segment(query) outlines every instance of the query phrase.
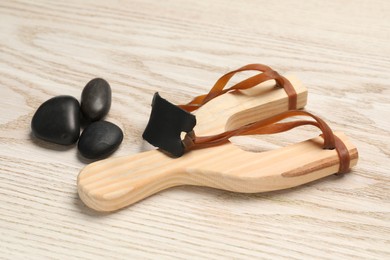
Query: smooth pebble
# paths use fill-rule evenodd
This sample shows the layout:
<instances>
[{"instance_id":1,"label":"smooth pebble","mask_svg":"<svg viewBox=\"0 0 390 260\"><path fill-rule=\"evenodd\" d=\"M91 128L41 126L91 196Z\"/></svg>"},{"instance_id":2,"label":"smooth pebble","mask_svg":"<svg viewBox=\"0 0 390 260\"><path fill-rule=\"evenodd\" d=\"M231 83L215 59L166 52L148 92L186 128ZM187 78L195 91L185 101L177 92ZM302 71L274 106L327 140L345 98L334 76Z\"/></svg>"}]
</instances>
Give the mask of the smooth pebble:
<instances>
[{"instance_id":1,"label":"smooth pebble","mask_svg":"<svg viewBox=\"0 0 390 260\"><path fill-rule=\"evenodd\" d=\"M80 137L78 144L78 149L81 155L89 159L101 159L108 156L112 153L118 148L121 143L123 139L123 133L121 129L116 125L112 123L105 121L98 121L92 123L84 129Z\"/></svg>"},{"instance_id":2,"label":"smooth pebble","mask_svg":"<svg viewBox=\"0 0 390 260\"><path fill-rule=\"evenodd\" d=\"M54 143L65 145L69 145L74 143L78 140L80 133L80 106L78 100L71 96L57 96L46 101L38 108L33 117L31 123L32 132L37 138Z\"/></svg>"},{"instance_id":3,"label":"smooth pebble","mask_svg":"<svg viewBox=\"0 0 390 260\"><path fill-rule=\"evenodd\" d=\"M106 116L110 109L111 105L111 89L109 83L105 80L101 78L95 78L88 82L84 88L82 92L81 99L81 110L84 117L88 121L93 122L101 119Z\"/></svg>"}]
</instances>

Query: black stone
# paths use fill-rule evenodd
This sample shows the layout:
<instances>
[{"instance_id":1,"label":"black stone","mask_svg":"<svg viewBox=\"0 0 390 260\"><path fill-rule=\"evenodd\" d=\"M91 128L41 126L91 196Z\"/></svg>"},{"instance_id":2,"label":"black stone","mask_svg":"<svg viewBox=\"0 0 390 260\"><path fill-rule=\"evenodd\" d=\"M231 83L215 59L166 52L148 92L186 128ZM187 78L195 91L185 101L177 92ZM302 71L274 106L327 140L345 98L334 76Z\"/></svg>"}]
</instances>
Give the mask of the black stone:
<instances>
[{"instance_id":1,"label":"black stone","mask_svg":"<svg viewBox=\"0 0 390 260\"><path fill-rule=\"evenodd\" d=\"M110 109L111 105L111 89L109 84L106 80L99 78L95 78L89 82L84 88L82 92L81 99L81 110L85 119L89 121L96 121L101 119L106 116Z\"/></svg>"},{"instance_id":2,"label":"black stone","mask_svg":"<svg viewBox=\"0 0 390 260\"><path fill-rule=\"evenodd\" d=\"M81 135L78 144L78 148L82 156L89 159L101 159L108 156L112 153L118 148L121 143L123 139L123 133L121 129L116 125L112 123L105 121L98 121L92 123L88 126L84 130Z\"/></svg>"},{"instance_id":3,"label":"black stone","mask_svg":"<svg viewBox=\"0 0 390 260\"><path fill-rule=\"evenodd\" d=\"M57 96L46 101L36 111L32 119L31 125L32 131L36 137L46 141L64 145L69 145L74 143L78 140L80 133L80 106L78 100L71 96Z\"/></svg>"}]
</instances>

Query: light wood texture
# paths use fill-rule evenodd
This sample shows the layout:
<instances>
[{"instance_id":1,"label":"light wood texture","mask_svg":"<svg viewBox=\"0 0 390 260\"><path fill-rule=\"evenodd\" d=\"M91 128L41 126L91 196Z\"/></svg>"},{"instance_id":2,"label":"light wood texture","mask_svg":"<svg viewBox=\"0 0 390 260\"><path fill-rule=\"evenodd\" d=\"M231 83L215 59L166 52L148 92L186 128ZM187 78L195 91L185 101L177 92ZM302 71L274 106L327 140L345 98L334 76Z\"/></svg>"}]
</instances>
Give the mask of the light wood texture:
<instances>
[{"instance_id":1,"label":"light wood texture","mask_svg":"<svg viewBox=\"0 0 390 260\"><path fill-rule=\"evenodd\" d=\"M389 23L390 3L386 1L341 0L321 1L180 1L176 0L160 1L18 1L0 1L0 223L0 258L13 259L232 259L388 259L390 252L390 189L389 185L390 125L388 118L390 110L390 30ZM290 73L297 76L309 90L307 109L325 119L335 131L345 132L359 151L359 162L352 172L342 177L330 176L315 182L283 191L254 194L241 194L203 187L185 186L172 188L112 214L97 213L84 205L78 197L76 183L78 172L90 162L79 157L74 146L64 148L36 140L30 134L30 119L40 103L56 95L67 94L79 97L84 86L93 77L100 76L109 81L113 90L113 104L107 120L117 123L124 130L125 138L120 148L113 156L123 156L151 149L140 137L148 119L153 93L157 91L165 98L177 104L188 102L194 96L206 93L217 78L232 69L254 62L270 65L284 75ZM301 128L285 134L238 140L249 144L262 151L286 146L313 137L313 128Z\"/></svg>"},{"instance_id":2,"label":"light wood texture","mask_svg":"<svg viewBox=\"0 0 390 260\"><path fill-rule=\"evenodd\" d=\"M323 138L318 137L317 138L271 151L258 153L243 150L231 143L216 147L192 151L179 158L173 159L158 151L150 151L130 156L108 159L90 164L81 171L78 177L78 193L85 204L98 211L112 211L117 210L137 202L162 190L181 185L194 185L210 187L236 192L253 193L279 190L294 187L337 173L339 166L339 160L336 150L326 150L322 149ZM343 134L339 135L340 139L346 144L351 160L351 167L355 166L358 159L357 148L351 144Z\"/></svg>"}]
</instances>

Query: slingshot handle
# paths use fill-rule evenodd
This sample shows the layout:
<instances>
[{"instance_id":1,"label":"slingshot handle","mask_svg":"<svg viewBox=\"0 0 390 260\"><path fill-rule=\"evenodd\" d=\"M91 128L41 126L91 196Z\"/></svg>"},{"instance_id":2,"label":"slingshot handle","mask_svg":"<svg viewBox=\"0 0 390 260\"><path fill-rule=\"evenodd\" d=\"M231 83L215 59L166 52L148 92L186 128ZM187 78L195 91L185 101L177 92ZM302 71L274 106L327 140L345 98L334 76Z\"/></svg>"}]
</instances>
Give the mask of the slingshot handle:
<instances>
[{"instance_id":1,"label":"slingshot handle","mask_svg":"<svg viewBox=\"0 0 390 260\"><path fill-rule=\"evenodd\" d=\"M78 176L77 183L79 196L87 206L98 211L113 211L134 203L162 190L175 186L184 184L179 169L173 161L179 161L170 158L161 152L156 150L150 151L135 155L116 158L112 158L96 162L89 165L82 169Z\"/></svg>"}]
</instances>

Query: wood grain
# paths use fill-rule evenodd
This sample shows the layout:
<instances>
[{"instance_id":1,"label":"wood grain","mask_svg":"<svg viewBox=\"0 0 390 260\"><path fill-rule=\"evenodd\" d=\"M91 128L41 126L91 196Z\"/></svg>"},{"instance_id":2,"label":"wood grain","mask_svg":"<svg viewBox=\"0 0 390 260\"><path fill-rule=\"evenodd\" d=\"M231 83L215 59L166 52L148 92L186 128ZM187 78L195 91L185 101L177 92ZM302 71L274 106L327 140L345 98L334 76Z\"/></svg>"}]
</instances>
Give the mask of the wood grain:
<instances>
[{"instance_id":1,"label":"wood grain","mask_svg":"<svg viewBox=\"0 0 390 260\"><path fill-rule=\"evenodd\" d=\"M0 3L0 153L0 256L7 259L28 258L81 259L157 259L241 259L278 258L301 259L388 259L390 254L390 191L389 187L390 125L388 118L390 110L390 33L389 20L390 4L386 1L252 1L110 1L5 1ZM297 76L309 90L307 110L315 112L329 122L332 128L346 133L360 151L359 163L352 172L343 177L333 176L305 186L284 191L249 195L204 188L186 186L170 189L116 213L107 215L90 211L78 198L76 187L77 173L87 162L78 155L75 147L61 147L36 140L30 133L31 117L38 106L52 96L63 94L79 97L85 84L95 76L103 77L110 82L113 92L113 104L107 120L117 123L125 132L124 142L114 156L133 154L150 149L140 138L148 117L152 95L156 91L174 103L185 103L194 96L207 92L217 78L232 69L254 62L267 64L284 74L291 73ZM312 128L304 128L286 134L241 140L264 150L282 146L310 138L313 133Z\"/></svg>"}]
</instances>

